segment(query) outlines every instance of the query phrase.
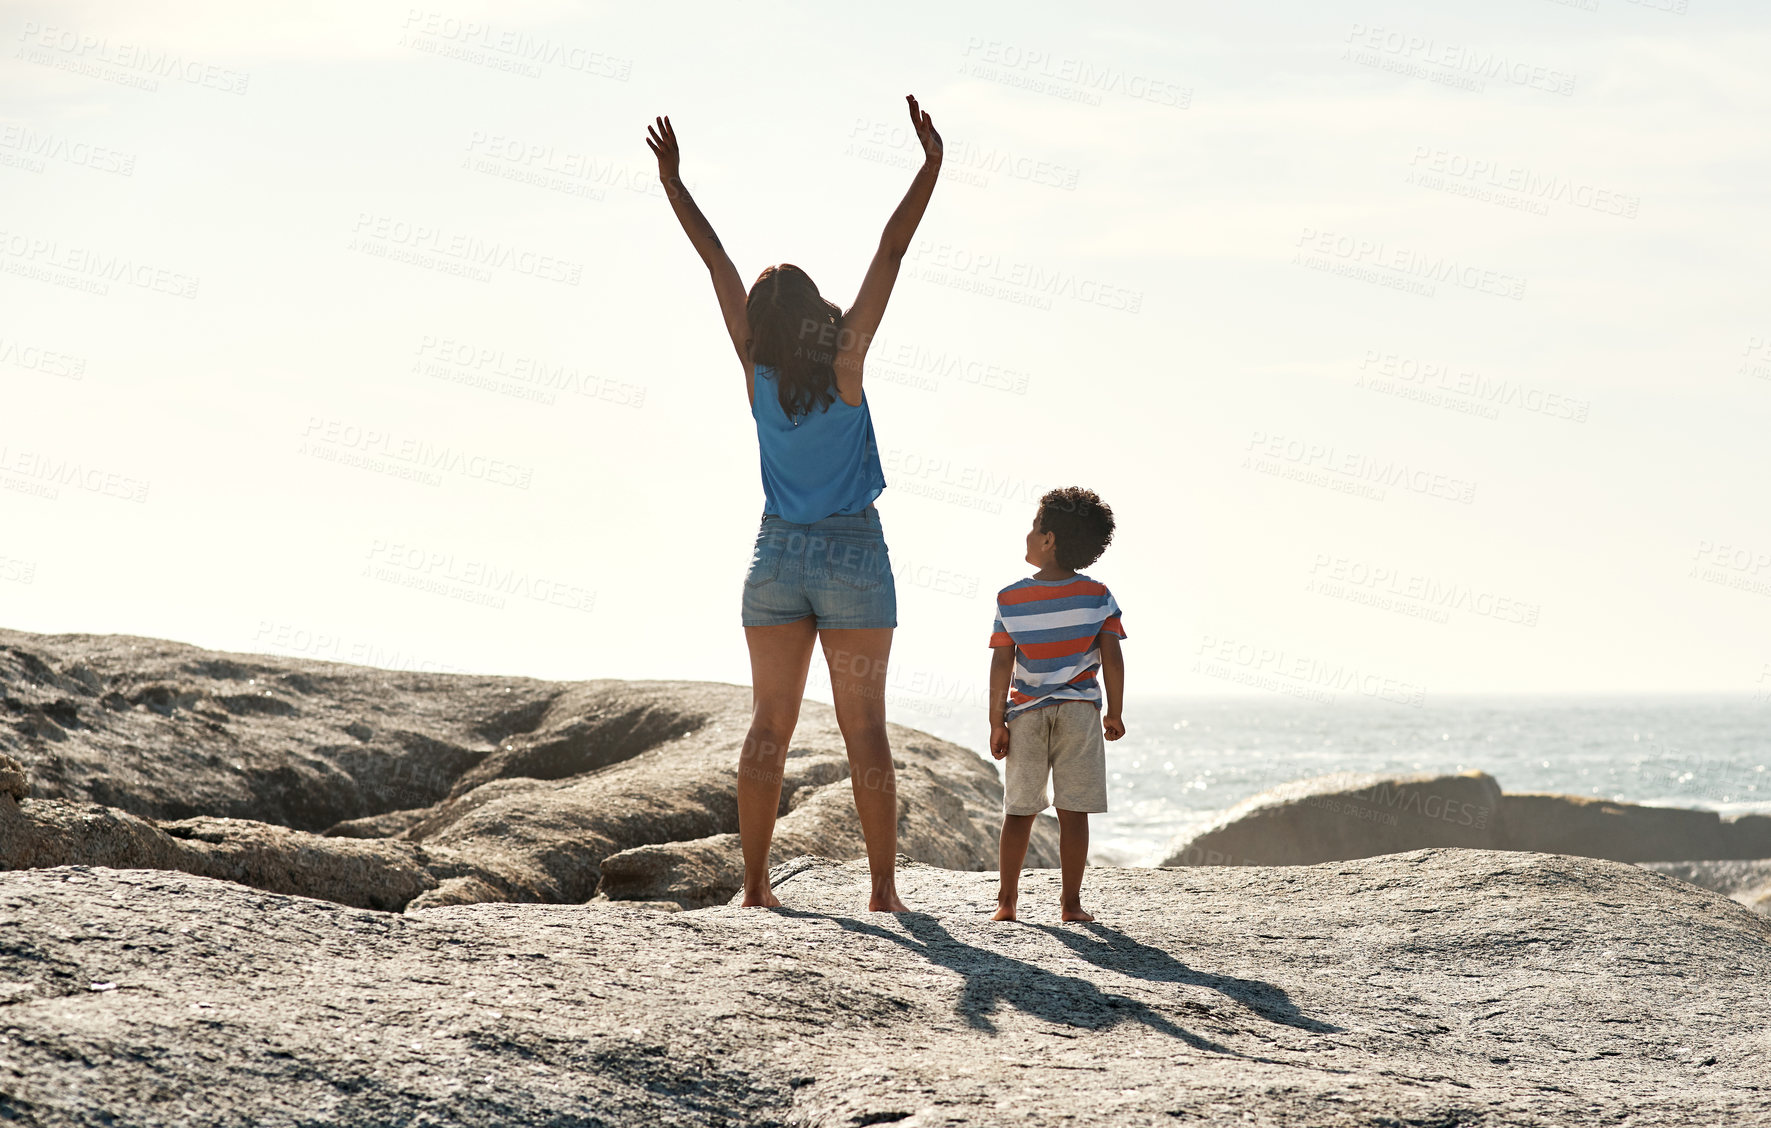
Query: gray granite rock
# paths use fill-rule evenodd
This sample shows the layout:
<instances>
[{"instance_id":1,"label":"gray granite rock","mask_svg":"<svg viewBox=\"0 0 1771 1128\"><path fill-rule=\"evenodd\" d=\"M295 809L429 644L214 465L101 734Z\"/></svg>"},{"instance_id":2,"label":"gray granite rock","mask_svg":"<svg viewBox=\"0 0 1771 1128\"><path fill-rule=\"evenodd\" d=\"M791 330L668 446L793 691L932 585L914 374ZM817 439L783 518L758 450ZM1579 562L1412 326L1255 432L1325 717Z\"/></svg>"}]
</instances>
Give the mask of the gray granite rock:
<instances>
[{"instance_id":1,"label":"gray granite rock","mask_svg":"<svg viewBox=\"0 0 1771 1128\"><path fill-rule=\"evenodd\" d=\"M1501 793L1496 780L1480 771L1446 775L1423 774L1395 777L1372 774L1343 773L1289 782L1256 795L1234 807L1209 826L1172 846L1165 865L1295 865L1362 857L1437 846L1492 848Z\"/></svg>"},{"instance_id":2,"label":"gray granite rock","mask_svg":"<svg viewBox=\"0 0 1771 1128\"><path fill-rule=\"evenodd\" d=\"M1424 1126L1749 1125L1770 1123L1771 924L1717 894L1628 865L1561 856L1441 849L1314 866L1091 870L1084 888L1096 924L1056 924L1056 873L1035 870L1024 879L1024 923L992 924L993 876L903 863L899 883L916 914L860 912L865 866L799 858L775 874L784 910L707 909L669 914L610 903L569 906L480 902L387 915L171 872L75 867L0 873L0 1120L36 1125L739 1125L1149 1125Z\"/></svg>"},{"instance_id":3,"label":"gray granite rock","mask_svg":"<svg viewBox=\"0 0 1771 1128\"><path fill-rule=\"evenodd\" d=\"M0 633L0 774L0 816L0 869L80 863L177 869L360 906L395 910L484 899L577 904L596 897L699 906L724 901L740 883L734 770L752 705L747 687L696 682L541 682L533 679L410 673L256 655L224 654L148 638ZM912 730L891 726L900 808L900 851L948 867L993 869L1002 790L995 769L971 751ZM787 760L776 856L860 857L865 847L854 815L843 743L830 706L807 702ZM1055 821L1047 817L1036 829L1030 864L1057 864ZM617 856L613 882L603 887L603 862Z\"/></svg>"},{"instance_id":4,"label":"gray granite rock","mask_svg":"<svg viewBox=\"0 0 1771 1128\"><path fill-rule=\"evenodd\" d=\"M1771 859L1754 860L1723 860L1676 862L1640 862L1642 867L1718 892L1759 913L1771 916Z\"/></svg>"},{"instance_id":5,"label":"gray granite rock","mask_svg":"<svg viewBox=\"0 0 1771 1128\"><path fill-rule=\"evenodd\" d=\"M1443 846L1568 854L1622 861L1677 861L1762 857L1771 849L1771 818L1750 814L1723 821L1715 811L1638 805L1580 796L1502 792L1494 778L1478 771L1451 775L1338 774L1292 781L1250 797L1198 832L1171 843L1165 865L1301 865Z\"/></svg>"},{"instance_id":6,"label":"gray granite rock","mask_svg":"<svg viewBox=\"0 0 1771 1128\"><path fill-rule=\"evenodd\" d=\"M1508 793L1503 799L1495 843L1502 848L1540 852L1565 853L1623 861L1665 860L1676 861L1727 858L1731 853L1719 816L1715 811L1651 806L1609 801L1593 797L1550 794Z\"/></svg>"},{"instance_id":7,"label":"gray granite rock","mask_svg":"<svg viewBox=\"0 0 1771 1128\"><path fill-rule=\"evenodd\" d=\"M1728 859L1771 859L1771 815L1749 813L1730 816L1721 820L1721 828L1727 851L1720 857Z\"/></svg>"},{"instance_id":8,"label":"gray granite rock","mask_svg":"<svg viewBox=\"0 0 1771 1128\"><path fill-rule=\"evenodd\" d=\"M0 795L10 796L16 800L21 800L27 797L30 789L27 772L21 763L9 756L0 754Z\"/></svg>"},{"instance_id":9,"label":"gray granite rock","mask_svg":"<svg viewBox=\"0 0 1771 1128\"><path fill-rule=\"evenodd\" d=\"M149 820L97 804L48 799L16 800L0 793L0 869L27 869L76 864L165 869L230 880L270 891L322 898L361 908L399 911L418 895L439 885L438 873L476 872L472 864L444 850L431 850L406 842L331 838L250 820L206 817L166 821Z\"/></svg>"}]
</instances>

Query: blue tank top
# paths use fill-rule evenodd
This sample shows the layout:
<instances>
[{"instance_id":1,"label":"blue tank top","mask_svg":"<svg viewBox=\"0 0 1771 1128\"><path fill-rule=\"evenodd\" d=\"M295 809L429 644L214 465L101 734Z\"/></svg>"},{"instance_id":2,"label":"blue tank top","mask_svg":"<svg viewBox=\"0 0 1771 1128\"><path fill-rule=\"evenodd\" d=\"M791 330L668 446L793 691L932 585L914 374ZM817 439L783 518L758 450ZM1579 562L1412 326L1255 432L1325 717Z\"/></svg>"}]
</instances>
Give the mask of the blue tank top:
<instances>
[{"instance_id":1,"label":"blue tank top","mask_svg":"<svg viewBox=\"0 0 1771 1128\"><path fill-rule=\"evenodd\" d=\"M793 523L809 524L833 515L860 513L877 498L886 486L866 395L859 406L850 406L837 394L826 410L813 406L808 413L791 420L780 406L776 371L772 366L757 364L752 409L758 436L766 515L777 515Z\"/></svg>"}]
</instances>

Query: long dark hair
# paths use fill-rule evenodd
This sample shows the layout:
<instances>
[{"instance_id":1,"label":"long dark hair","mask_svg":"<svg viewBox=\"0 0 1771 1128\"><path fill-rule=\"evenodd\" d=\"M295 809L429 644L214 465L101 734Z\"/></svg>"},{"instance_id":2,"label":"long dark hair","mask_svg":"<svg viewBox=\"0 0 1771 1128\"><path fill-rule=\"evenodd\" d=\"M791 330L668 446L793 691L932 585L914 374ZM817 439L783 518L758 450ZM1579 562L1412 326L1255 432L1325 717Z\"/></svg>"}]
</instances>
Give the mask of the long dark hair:
<instances>
[{"instance_id":1,"label":"long dark hair","mask_svg":"<svg viewBox=\"0 0 1771 1128\"><path fill-rule=\"evenodd\" d=\"M786 263L766 268L748 292L746 314L751 337L751 362L775 368L779 403L789 419L808 413L815 407L826 411L836 395L834 366L843 315L839 307L822 298L814 282L801 268Z\"/></svg>"}]
</instances>

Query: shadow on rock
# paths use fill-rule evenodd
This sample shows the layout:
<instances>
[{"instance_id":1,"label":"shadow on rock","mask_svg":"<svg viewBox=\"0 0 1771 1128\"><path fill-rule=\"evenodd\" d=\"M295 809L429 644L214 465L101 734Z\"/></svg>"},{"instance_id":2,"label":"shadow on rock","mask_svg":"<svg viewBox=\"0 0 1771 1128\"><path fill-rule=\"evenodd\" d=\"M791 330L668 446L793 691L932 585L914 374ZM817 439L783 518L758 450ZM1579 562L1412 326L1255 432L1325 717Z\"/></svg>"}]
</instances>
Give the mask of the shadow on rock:
<instances>
[{"instance_id":1,"label":"shadow on rock","mask_svg":"<svg viewBox=\"0 0 1771 1128\"><path fill-rule=\"evenodd\" d=\"M1241 1053L1187 1030L1145 1002L1104 991L1086 979L1054 973L1031 963L963 942L952 935L933 917L915 912L896 916L910 936L850 917L782 908L774 911L784 916L831 920L845 930L891 941L961 975L965 984L956 1009L970 1027L993 1034L998 1031L991 1019L1005 1003L1047 1023L1099 1031L1130 1020L1202 1051L1254 1061L1270 1060ZM1168 981L1208 984L1237 984L1256 994L1270 993L1284 999L1284 994L1270 985L1199 974L1170 959L1188 975ZM1096 965L1113 970L1124 970L1102 957ZM1319 1025L1307 1028L1331 1031L1337 1028Z\"/></svg>"},{"instance_id":2,"label":"shadow on rock","mask_svg":"<svg viewBox=\"0 0 1771 1128\"><path fill-rule=\"evenodd\" d=\"M1264 981L1240 979L1194 970L1162 949L1143 944L1121 932L1095 921L1066 928L1053 925L1030 925L1056 939L1084 959L1105 970L1147 981L1196 985L1218 991L1266 1020L1315 1033L1341 1033L1343 1028L1305 1017L1282 989ZM1076 929L1084 930L1099 939L1092 940Z\"/></svg>"}]
</instances>

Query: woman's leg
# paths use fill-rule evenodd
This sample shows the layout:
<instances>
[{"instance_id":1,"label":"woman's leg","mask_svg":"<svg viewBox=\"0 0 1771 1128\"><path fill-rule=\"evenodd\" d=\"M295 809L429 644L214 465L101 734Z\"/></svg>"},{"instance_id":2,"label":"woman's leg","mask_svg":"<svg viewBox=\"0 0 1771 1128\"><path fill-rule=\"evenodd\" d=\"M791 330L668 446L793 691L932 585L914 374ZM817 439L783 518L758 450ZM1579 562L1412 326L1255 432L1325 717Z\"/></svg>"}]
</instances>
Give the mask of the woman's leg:
<instances>
[{"instance_id":1,"label":"woman's leg","mask_svg":"<svg viewBox=\"0 0 1771 1128\"><path fill-rule=\"evenodd\" d=\"M896 893L895 878L898 812L894 770L886 730L884 695L893 628L873 629L829 629L818 631L829 667L836 717L845 741L851 772L851 783L867 851L872 880L869 909L875 911L908 911Z\"/></svg>"},{"instance_id":2,"label":"woman's leg","mask_svg":"<svg viewBox=\"0 0 1771 1128\"><path fill-rule=\"evenodd\" d=\"M753 694L753 718L741 752L737 788L740 834L745 868L743 906L778 906L769 886L769 854L779 803L786 755L803 698L816 630L813 616L785 625L744 628L751 659Z\"/></svg>"}]
</instances>

